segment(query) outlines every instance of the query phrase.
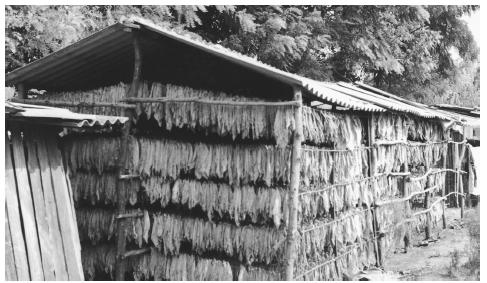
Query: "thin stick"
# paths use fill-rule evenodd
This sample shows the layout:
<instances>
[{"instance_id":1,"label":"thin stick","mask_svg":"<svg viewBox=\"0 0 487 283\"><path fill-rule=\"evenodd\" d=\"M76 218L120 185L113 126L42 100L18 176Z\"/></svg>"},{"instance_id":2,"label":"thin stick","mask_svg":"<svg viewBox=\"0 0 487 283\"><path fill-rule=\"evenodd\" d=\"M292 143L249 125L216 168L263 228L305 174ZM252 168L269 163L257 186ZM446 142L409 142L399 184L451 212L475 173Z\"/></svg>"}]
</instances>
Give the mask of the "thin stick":
<instances>
[{"instance_id":1,"label":"thin stick","mask_svg":"<svg viewBox=\"0 0 487 283\"><path fill-rule=\"evenodd\" d=\"M74 102L46 100L21 99L18 98L14 98L9 101L19 103L35 105L51 106L68 107L109 107L120 108L131 109L135 109L135 105L119 103L94 102Z\"/></svg>"},{"instance_id":2,"label":"thin stick","mask_svg":"<svg viewBox=\"0 0 487 283\"><path fill-rule=\"evenodd\" d=\"M367 146L352 148L354 149L329 149L319 148L308 146L303 146L303 150L305 151L330 152L349 152L365 150L369 150L373 147L365 147Z\"/></svg>"},{"instance_id":3,"label":"thin stick","mask_svg":"<svg viewBox=\"0 0 487 283\"><path fill-rule=\"evenodd\" d=\"M330 189L334 187L337 187L351 185L351 184L364 182L369 180L374 179L387 175L387 173L382 173L374 176L368 177L366 177L361 179L355 180L348 182L343 183L335 184L330 185L318 190L306 191L300 192L299 195L304 195L309 194L322 192Z\"/></svg>"},{"instance_id":4,"label":"thin stick","mask_svg":"<svg viewBox=\"0 0 487 283\"><path fill-rule=\"evenodd\" d=\"M296 281L296 279L300 278L314 271L319 268L331 263L349 254L355 250L355 248L363 244L364 243L362 242L358 242L352 245L351 245L349 250L335 257L317 265L310 269L300 274L294 278L294 281ZM365 242L367 242L374 239L368 239L363 242Z\"/></svg>"},{"instance_id":5,"label":"thin stick","mask_svg":"<svg viewBox=\"0 0 487 283\"><path fill-rule=\"evenodd\" d=\"M424 190L411 193L409 196L402 198L398 199L394 199L382 202L377 202L376 201L375 206L378 207L395 203L402 202L410 200L414 196L426 193L428 193L433 190L438 188L438 185L434 185L436 186L428 187L428 188Z\"/></svg>"},{"instance_id":6,"label":"thin stick","mask_svg":"<svg viewBox=\"0 0 487 283\"><path fill-rule=\"evenodd\" d=\"M360 210L355 213L344 216L338 219L337 219L314 226L308 228L300 231L301 234L305 233L318 229L331 225L331 224L341 222L348 218L352 217L367 211L369 211L373 208L369 208L367 209L362 209Z\"/></svg>"},{"instance_id":7,"label":"thin stick","mask_svg":"<svg viewBox=\"0 0 487 283\"><path fill-rule=\"evenodd\" d=\"M423 143L419 142L401 141L391 141L383 140L379 140L375 142L374 142L373 146L388 145L395 145L399 144L409 146L427 146L437 144L450 143L450 140L446 140L433 142L427 142Z\"/></svg>"},{"instance_id":8,"label":"thin stick","mask_svg":"<svg viewBox=\"0 0 487 283\"><path fill-rule=\"evenodd\" d=\"M124 259L132 256L136 256L138 255L147 253L151 251L151 248L141 248L143 249L133 250L129 251L123 254L122 259Z\"/></svg>"},{"instance_id":9,"label":"thin stick","mask_svg":"<svg viewBox=\"0 0 487 283\"><path fill-rule=\"evenodd\" d=\"M431 215L429 214L425 217L427 217L426 222L425 236L426 240L430 239L431 237L431 229L432 231L431 222ZM424 200L426 209L431 209L432 206L431 205L430 192L428 191L429 192L425 192L425 198ZM431 186L431 182L429 178L427 180L427 186Z\"/></svg>"},{"instance_id":10,"label":"thin stick","mask_svg":"<svg viewBox=\"0 0 487 283\"><path fill-rule=\"evenodd\" d=\"M144 216L143 212L137 212L133 213L128 213L120 214L115 217L116 219L131 218L135 218L142 217Z\"/></svg>"},{"instance_id":11,"label":"thin stick","mask_svg":"<svg viewBox=\"0 0 487 283\"><path fill-rule=\"evenodd\" d=\"M240 106L299 106L301 105L299 101L270 102L258 101L232 101L212 100L196 98L169 98L165 97L161 98L139 98L133 97L131 98L127 98L120 100L124 102L139 103L190 103L213 104L219 105Z\"/></svg>"},{"instance_id":12,"label":"thin stick","mask_svg":"<svg viewBox=\"0 0 487 283\"><path fill-rule=\"evenodd\" d=\"M445 197L444 199L446 192L446 185L442 187L441 196L443 198L442 203L442 223L443 229L446 229L446 210L445 205L446 207L445 201ZM443 163L442 161L443 166L442 166L445 170L446 168L447 160L447 156L448 148L443 154ZM446 181L447 175L446 173L445 176L445 183Z\"/></svg>"},{"instance_id":13,"label":"thin stick","mask_svg":"<svg viewBox=\"0 0 487 283\"><path fill-rule=\"evenodd\" d=\"M132 179L136 179L140 178L140 175L136 174L126 174L124 175L120 175L119 178L121 180Z\"/></svg>"}]
</instances>

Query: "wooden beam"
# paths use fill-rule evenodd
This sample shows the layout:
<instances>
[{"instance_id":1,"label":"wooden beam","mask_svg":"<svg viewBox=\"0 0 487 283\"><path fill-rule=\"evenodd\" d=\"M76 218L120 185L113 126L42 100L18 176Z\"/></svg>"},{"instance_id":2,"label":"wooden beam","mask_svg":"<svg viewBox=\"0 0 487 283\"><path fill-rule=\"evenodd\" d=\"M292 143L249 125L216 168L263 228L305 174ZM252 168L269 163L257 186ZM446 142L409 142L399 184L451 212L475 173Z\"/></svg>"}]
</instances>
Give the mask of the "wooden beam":
<instances>
[{"instance_id":1,"label":"wooden beam","mask_svg":"<svg viewBox=\"0 0 487 283\"><path fill-rule=\"evenodd\" d=\"M427 213L426 216L425 238L427 240L429 240L431 237L432 224L431 221L431 213ZM430 209L431 205L431 191L430 193L429 191L425 193L424 206L424 207L426 210ZM426 184L427 187L431 187L431 180L432 179L428 178Z\"/></svg>"},{"instance_id":2,"label":"wooden beam","mask_svg":"<svg viewBox=\"0 0 487 283\"><path fill-rule=\"evenodd\" d=\"M404 238L404 247L406 253L408 249L411 245L412 237L411 233L411 229L406 229L406 234ZM403 196L409 196L410 194L407 184L407 182L411 179L409 178L402 178ZM409 198L406 203L406 208L407 218L411 217L412 211L411 202ZM404 163L403 173L404 172L410 175L409 169L409 165L407 157Z\"/></svg>"},{"instance_id":3,"label":"wooden beam","mask_svg":"<svg viewBox=\"0 0 487 283\"><path fill-rule=\"evenodd\" d=\"M381 239L379 236L377 214L378 207L374 204L375 208L371 211L373 219L372 220L374 235L374 247L376 259L376 266L382 266L381 245ZM368 146L372 147L375 143L375 131L374 129L375 117L373 113L371 113L368 120L367 131L368 129ZM371 177L376 174L375 169L375 158L376 160L374 148L372 148L370 152L368 160L369 162L369 176ZM377 189L376 187L372 189Z\"/></svg>"},{"instance_id":4,"label":"wooden beam","mask_svg":"<svg viewBox=\"0 0 487 283\"><path fill-rule=\"evenodd\" d=\"M69 107L107 107L122 108L126 108L130 109L135 108L135 105L120 103L93 102L92 103L84 102L72 102L62 101L44 100L22 99L11 99L12 102L27 104L38 105L48 106Z\"/></svg>"},{"instance_id":5,"label":"wooden beam","mask_svg":"<svg viewBox=\"0 0 487 283\"><path fill-rule=\"evenodd\" d=\"M446 197L445 199L446 192L446 188L448 172L445 175L445 185L442 186L441 195L442 199L443 197L442 204L442 225L443 229L446 229L447 227L446 214ZM446 150L443 154L442 167L444 169L446 169L447 164L448 152L449 145L448 144Z\"/></svg>"},{"instance_id":6,"label":"wooden beam","mask_svg":"<svg viewBox=\"0 0 487 283\"><path fill-rule=\"evenodd\" d=\"M458 179L459 191L461 195L460 197L460 201L461 217L462 218L464 217L465 201L465 196L464 192L463 179L461 174L459 173L457 173ZM464 157L466 150L467 144L466 146L466 143L460 146L462 147L459 157L457 167L457 171L459 171L461 169L462 161L464 158Z\"/></svg>"},{"instance_id":7,"label":"wooden beam","mask_svg":"<svg viewBox=\"0 0 487 283\"><path fill-rule=\"evenodd\" d=\"M294 263L297 257L297 217L299 201L298 198L300 179L301 157L303 135L302 114L302 105L295 107L295 127L293 135L292 155L291 166L291 179L288 193L289 197L289 221L287 233L287 244L286 257L285 276L285 280L290 281L294 281ZM294 100L302 103L302 94L300 88L294 88Z\"/></svg>"},{"instance_id":8,"label":"wooden beam","mask_svg":"<svg viewBox=\"0 0 487 283\"><path fill-rule=\"evenodd\" d=\"M117 250L115 280L120 281L125 281L126 263L125 258L126 248L125 219L122 218L117 220ZM142 53L139 36L139 32L134 31L132 34L133 36L134 60L134 70L132 82L127 94L127 98L131 98L136 96L141 83L142 75ZM131 155L128 153L132 150L129 146L129 137L131 129L132 120L134 113L132 109L126 108L124 112L129 119L129 122L124 125L122 137L122 144L121 151L119 155L119 165L118 176L126 175L129 168L127 168L127 157ZM125 214L126 207L125 209L126 200L122 188L124 180L120 178L117 182L118 191L117 198L117 214L121 215Z\"/></svg>"},{"instance_id":9,"label":"wooden beam","mask_svg":"<svg viewBox=\"0 0 487 283\"><path fill-rule=\"evenodd\" d=\"M25 85L22 83L20 83L16 85L17 93L18 93L18 97L21 99L26 99L27 97L26 88L25 90Z\"/></svg>"}]
</instances>

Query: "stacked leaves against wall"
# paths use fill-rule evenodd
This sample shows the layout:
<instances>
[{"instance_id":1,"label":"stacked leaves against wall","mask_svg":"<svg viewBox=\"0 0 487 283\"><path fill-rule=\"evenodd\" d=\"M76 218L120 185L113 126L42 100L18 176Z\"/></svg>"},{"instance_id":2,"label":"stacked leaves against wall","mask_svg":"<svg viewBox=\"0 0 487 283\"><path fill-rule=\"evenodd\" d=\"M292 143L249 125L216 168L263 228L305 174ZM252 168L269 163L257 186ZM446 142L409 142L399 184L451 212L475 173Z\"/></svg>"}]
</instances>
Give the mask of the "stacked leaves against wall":
<instances>
[{"instance_id":1,"label":"stacked leaves against wall","mask_svg":"<svg viewBox=\"0 0 487 283\"><path fill-rule=\"evenodd\" d=\"M79 136L65 138L64 151L72 172L73 194L77 205L80 233L84 247L85 274L94 280L100 272L113 276L114 261L115 205L119 196L127 200L130 211L141 215L126 221L127 245L134 248L151 247L150 253L130 258L129 271L135 279L203 280L222 279L259 280L282 279L289 211L288 207L291 160L291 138L295 126L293 105L272 105L259 100L185 87L143 82L137 98L166 98L158 102L136 102L136 134L129 137L130 150L124 166L140 178L127 180L118 188L116 171L121 143L120 136ZM377 249L374 244L379 240L381 248L385 253L401 245L407 231L411 230L413 212L401 198L425 189L426 183L422 180L404 182L405 176L393 174L407 169L424 175L426 169L439 167L445 145L441 140L443 133L437 122L427 122L398 114L379 114L374 125L376 141L390 141L388 145L379 143L366 147L366 126L360 117L349 112L336 112L303 107L304 141L301 163L298 214L298 252L293 272L297 280L323 280L342 279L344 273L350 274L376 263ZM443 186L441 174L434 174L429 183L438 186L435 193ZM141 129L152 119L157 127ZM424 223L420 215L415 223ZM394 199L391 204L377 205Z\"/></svg>"},{"instance_id":2,"label":"stacked leaves against wall","mask_svg":"<svg viewBox=\"0 0 487 283\"><path fill-rule=\"evenodd\" d=\"M118 85L108 86L90 90L82 91L72 91L50 92L44 95L39 95L31 99L41 101L46 100L58 102L68 102L86 104L79 106L72 106L64 107L71 111L79 113L114 116L119 116L123 115L122 109L108 106L106 107L94 107L89 105L93 103L100 103L100 102L113 104L117 103L126 97L128 86L123 83L119 83Z\"/></svg>"}]
</instances>

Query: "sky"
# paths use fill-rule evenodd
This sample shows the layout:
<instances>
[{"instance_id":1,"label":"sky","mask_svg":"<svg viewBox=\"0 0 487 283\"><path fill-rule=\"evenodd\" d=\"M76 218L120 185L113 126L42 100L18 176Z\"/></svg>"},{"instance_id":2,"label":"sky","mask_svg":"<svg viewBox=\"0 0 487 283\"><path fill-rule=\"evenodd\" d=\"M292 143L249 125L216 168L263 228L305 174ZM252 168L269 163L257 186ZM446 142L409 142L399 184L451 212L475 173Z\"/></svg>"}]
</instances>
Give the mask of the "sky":
<instances>
[{"instance_id":1,"label":"sky","mask_svg":"<svg viewBox=\"0 0 487 283\"><path fill-rule=\"evenodd\" d=\"M476 11L476 12L469 16L465 16L463 17L465 21L466 21L479 47L480 47L480 9Z\"/></svg>"}]
</instances>

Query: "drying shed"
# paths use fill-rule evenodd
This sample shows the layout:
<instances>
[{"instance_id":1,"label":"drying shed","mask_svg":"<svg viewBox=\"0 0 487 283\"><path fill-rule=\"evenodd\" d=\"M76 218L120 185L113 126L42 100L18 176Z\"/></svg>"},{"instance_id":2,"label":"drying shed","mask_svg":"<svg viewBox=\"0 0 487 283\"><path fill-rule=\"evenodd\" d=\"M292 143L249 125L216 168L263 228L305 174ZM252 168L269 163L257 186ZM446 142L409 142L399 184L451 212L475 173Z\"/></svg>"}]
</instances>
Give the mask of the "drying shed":
<instances>
[{"instance_id":1,"label":"drying shed","mask_svg":"<svg viewBox=\"0 0 487 283\"><path fill-rule=\"evenodd\" d=\"M445 228L445 172L452 172L461 179L461 171L446 166L449 138L448 127L455 119L427 106L406 100L363 84L320 82L282 71L240 54L163 29L142 19L131 20L111 26L89 37L6 75L6 84L17 86L21 102L58 106L85 113L127 116L131 121L123 130L97 134L75 133L66 135L62 140L63 152L69 167L82 250L83 270L87 279L224 280L322 280L343 279L344 274L353 274L366 267L381 266L389 253L404 246L404 241L416 227L430 240L435 230ZM29 96L28 88L46 89L44 96ZM463 195L460 190L449 194Z\"/></svg>"},{"instance_id":2,"label":"drying shed","mask_svg":"<svg viewBox=\"0 0 487 283\"><path fill-rule=\"evenodd\" d=\"M452 168L455 161L453 157L462 154L459 158L460 162L459 169L469 173L463 180L462 185L466 194L467 206L471 206L472 202L478 202L477 197L480 193L477 187L479 175L477 174L478 164L474 164L476 159L477 163L479 158L475 159L475 155L479 155L480 151L480 107L464 107L455 105L443 104L438 104L430 107L455 119L460 122L453 126L450 132L450 138L454 141L467 143L469 144L459 144L453 143L449 145L448 152L449 159L447 161L447 166ZM457 181L453 173L447 173L447 182L446 191L450 192L458 190ZM455 196L451 196L449 202L453 205L457 207L461 205L460 200Z\"/></svg>"},{"instance_id":3,"label":"drying shed","mask_svg":"<svg viewBox=\"0 0 487 283\"><path fill-rule=\"evenodd\" d=\"M63 162L61 151L58 147L57 135L65 127L81 129L86 127L107 126L117 126L128 119L121 117L98 117L76 114L64 109L6 102L5 109L6 116L5 151L5 186L6 206L5 229L5 280L84 280L81 262L81 251L71 187Z\"/></svg>"}]
</instances>

